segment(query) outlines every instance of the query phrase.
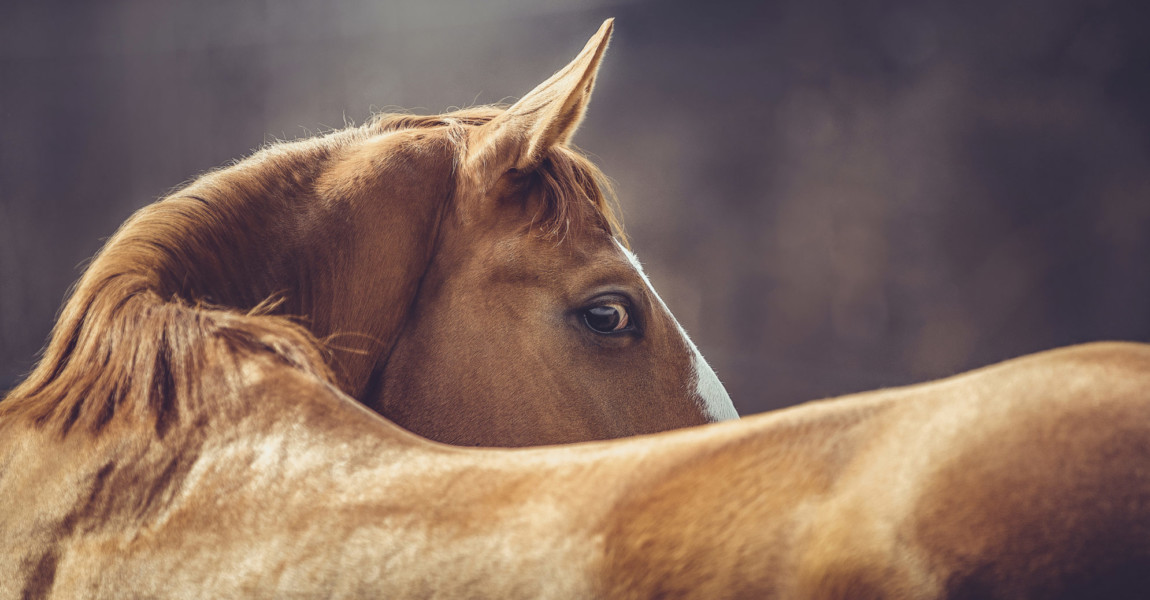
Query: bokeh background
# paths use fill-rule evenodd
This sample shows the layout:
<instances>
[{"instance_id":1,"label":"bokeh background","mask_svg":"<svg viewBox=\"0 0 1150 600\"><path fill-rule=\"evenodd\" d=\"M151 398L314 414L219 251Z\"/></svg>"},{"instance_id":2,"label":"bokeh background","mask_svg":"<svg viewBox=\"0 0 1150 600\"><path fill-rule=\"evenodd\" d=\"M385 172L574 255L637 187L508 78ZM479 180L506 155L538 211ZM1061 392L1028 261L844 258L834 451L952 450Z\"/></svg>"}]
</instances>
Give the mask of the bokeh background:
<instances>
[{"instance_id":1,"label":"bokeh background","mask_svg":"<svg viewBox=\"0 0 1150 600\"><path fill-rule=\"evenodd\" d=\"M616 31L588 117L576 140L616 180L632 241L657 288L719 373L741 411L749 414L819 397L935 378L1025 353L1094 339L1150 339L1150 4L1136 0L782 1L755 2L346 0L6 2L0 11L0 390L12 386L31 366L69 285L99 246L131 212L205 170L241 156L269 140L304 136L366 119L374 110L400 106L422 113L516 98L567 62L606 16L616 16Z\"/></svg>"}]
</instances>

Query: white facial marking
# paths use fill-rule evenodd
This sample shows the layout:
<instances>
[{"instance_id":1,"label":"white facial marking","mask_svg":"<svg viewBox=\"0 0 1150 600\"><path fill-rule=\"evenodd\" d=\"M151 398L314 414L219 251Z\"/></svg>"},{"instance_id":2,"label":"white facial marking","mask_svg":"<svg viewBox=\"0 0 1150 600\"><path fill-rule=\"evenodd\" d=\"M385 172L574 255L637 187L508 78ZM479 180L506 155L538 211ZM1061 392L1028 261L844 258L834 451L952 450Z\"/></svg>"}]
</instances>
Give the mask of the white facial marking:
<instances>
[{"instance_id":1,"label":"white facial marking","mask_svg":"<svg viewBox=\"0 0 1150 600\"><path fill-rule=\"evenodd\" d=\"M629 260L661 307L676 326L693 355L694 371L693 375L695 392L703 412L713 421L720 421L740 418L729 396L714 371L707 363L697 348L654 289L635 255L615 239L616 244Z\"/></svg>"}]
</instances>

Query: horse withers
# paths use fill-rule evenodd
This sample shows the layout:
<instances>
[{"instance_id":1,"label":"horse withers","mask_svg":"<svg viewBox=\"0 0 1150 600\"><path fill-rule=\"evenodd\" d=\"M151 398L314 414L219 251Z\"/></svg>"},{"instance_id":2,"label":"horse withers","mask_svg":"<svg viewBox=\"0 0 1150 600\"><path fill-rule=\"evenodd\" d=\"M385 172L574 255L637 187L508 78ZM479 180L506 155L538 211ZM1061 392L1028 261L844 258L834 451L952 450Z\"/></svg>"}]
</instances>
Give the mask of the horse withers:
<instances>
[{"instance_id":1,"label":"horse withers","mask_svg":"<svg viewBox=\"0 0 1150 600\"><path fill-rule=\"evenodd\" d=\"M605 439L695 425L738 416L722 385L647 281L627 247L602 172L566 143L582 119L612 27L609 20L570 64L508 108L482 106L438 116L381 115L366 124L305 141L276 144L235 165L208 174L130 218L94 260L64 308L47 351L31 376L8 396L0 411L75 412L73 421L94 429L127 403L132 381L114 381L117 365L100 375L91 366L119 361L142 334L111 328L124 299L146 293L157 301L291 316L325 342L329 363L341 389L402 426L437 441L465 445L520 446ZM88 398L94 393L102 397L98 409Z\"/></svg>"}]
</instances>

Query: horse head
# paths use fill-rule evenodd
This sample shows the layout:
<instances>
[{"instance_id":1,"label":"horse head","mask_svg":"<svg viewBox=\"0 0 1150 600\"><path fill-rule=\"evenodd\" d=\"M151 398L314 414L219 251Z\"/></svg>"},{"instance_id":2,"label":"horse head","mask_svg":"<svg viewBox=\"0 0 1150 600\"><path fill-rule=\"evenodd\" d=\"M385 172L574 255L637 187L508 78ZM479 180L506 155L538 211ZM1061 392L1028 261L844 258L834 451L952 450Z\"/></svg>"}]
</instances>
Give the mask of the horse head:
<instances>
[{"instance_id":1,"label":"horse head","mask_svg":"<svg viewBox=\"0 0 1150 600\"><path fill-rule=\"evenodd\" d=\"M370 154L375 159L401 145L438 155L445 151L452 157L451 197L438 222L434 249L404 323L359 398L399 424L432 438L460 444L521 445L609 438L699 424L736 415L722 385L647 281L636 259L625 246L598 168L566 145L584 113L612 26L608 22L571 63L507 109L480 108L444 116L440 127L396 133ZM373 214L358 220L368 236L385 215ZM353 172L361 175L366 157L359 157Z\"/></svg>"},{"instance_id":2,"label":"horse head","mask_svg":"<svg viewBox=\"0 0 1150 600\"><path fill-rule=\"evenodd\" d=\"M626 245L597 167L566 144L583 115L612 26L608 21L573 62L510 107L478 107L436 116L380 115L368 123L307 140L275 144L234 165L206 175L133 216L95 258L66 305L42 362L6 405L39 405L38 413L92 414L91 424L105 423L132 396L159 406L166 400L131 391L149 378L120 365L153 364L135 357L147 336L131 326L164 303L279 315L304 325L324 350L335 381L344 391L410 430L438 441L480 445L532 445L618 437L704 423L737 416L720 383L649 284ZM90 365L114 367L98 373Z\"/></svg>"}]
</instances>

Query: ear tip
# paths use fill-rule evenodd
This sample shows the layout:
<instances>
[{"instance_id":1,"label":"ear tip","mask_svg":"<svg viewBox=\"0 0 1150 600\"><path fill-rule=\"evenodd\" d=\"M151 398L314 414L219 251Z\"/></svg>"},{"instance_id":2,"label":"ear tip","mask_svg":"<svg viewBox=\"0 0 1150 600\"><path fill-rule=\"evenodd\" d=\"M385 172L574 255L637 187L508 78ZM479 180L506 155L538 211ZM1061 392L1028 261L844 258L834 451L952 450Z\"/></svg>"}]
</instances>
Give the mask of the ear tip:
<instances>
[{"instance_id":1,"label":"ear tip","mask_svg":"<svg viewBox=\"0 0 1150 600\"><path fill-rule=\"evenodd\" d=\"M609 37L612 33L615 20L613 16L605 20L602 24L597 33L597 36Z\"/></svg>"}]
</instances>

